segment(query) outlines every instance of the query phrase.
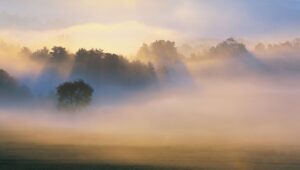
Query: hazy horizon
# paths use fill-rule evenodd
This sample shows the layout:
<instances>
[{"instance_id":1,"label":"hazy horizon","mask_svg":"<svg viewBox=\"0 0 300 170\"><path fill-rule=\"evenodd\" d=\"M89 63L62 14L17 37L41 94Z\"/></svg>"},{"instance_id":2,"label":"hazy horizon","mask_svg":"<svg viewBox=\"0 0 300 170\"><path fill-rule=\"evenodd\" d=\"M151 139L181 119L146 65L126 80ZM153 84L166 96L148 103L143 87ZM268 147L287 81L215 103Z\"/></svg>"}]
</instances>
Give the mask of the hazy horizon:
<instances>
[{"instance_id":1,"label":"hazy horizon","mask_svg":"<svg viewBox=\"0 0 300 170\"><path fill-rule=\"evenodd\" d=\"M108 51L126 55L130 55L135 54L137 48L143 43L149 43L158 39L166 39L182 43L202 39L212 39L223 40L230 37L243 38L253 41L282 41L294 38L300 36L298 30L300 26L298 23L299 17L300 4L298 0L292 0L284 1L278 0L272 1L264 0L260 2L248 0L241 1L237 0L230 0L225 3L219 0L213 0L209 1L201 0L192 0L186 1L178 0L172 1L120 0L113 1L95 0L87 2L83 0L67 1L51 1L43 0L41 1L33 0L21 2L17 0L4 0L0 2L0 16L2 21L0 25L0 37L12 41L19 42L24 45L34 48L40 48L44 46L62 45L74 51L80 47L91 48L101 48Z\"/></svg>"}]
</instances>

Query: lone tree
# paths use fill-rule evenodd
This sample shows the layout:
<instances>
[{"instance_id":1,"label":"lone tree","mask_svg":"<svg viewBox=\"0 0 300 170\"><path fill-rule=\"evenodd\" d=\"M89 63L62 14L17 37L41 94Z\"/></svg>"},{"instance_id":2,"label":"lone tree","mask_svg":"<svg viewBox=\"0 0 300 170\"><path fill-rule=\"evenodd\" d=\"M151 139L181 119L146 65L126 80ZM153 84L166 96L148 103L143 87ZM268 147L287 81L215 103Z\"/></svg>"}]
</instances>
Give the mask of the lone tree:
<instances>
[{"instance_id":1,"label":"lone tree","mask_svg":"<svg viewBox=\"0 0 300 170\"><path fill-rule=\"evenodd\" d=\"M58 106L59 108L68 109L75 109L83 107L85 107L90 104L90 103L92 99L93 89L90 85L86 83L82 80L77 80L79 81L70 82L66 82L62 84L57 87L57 91L56 93L58 97Z\"/></svg>"}]
</instances>

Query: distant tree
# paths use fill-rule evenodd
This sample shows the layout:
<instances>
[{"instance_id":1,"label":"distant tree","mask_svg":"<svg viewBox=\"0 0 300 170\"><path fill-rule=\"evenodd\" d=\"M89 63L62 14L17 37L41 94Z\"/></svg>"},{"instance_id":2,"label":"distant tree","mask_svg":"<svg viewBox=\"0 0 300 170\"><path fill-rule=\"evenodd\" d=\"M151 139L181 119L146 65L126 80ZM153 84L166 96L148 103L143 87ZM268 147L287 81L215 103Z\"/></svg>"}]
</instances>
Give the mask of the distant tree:
<instances>
[{"instance_id":1,"label":"distant tree","mask_svg":"<svg viewBox=\"0 0 300 170\"><path fill-rule=\"evenodd\" d=\"M150 62L156 65L158 65L164 67L166 66L164 65L169 65L173 63L177 63L182 61L181 60L182 56L178 53L177 49L175 46L175 42L162 40L157 40L149 45L145 44L142 45L142 46L137 53L137 55L138 59L142 61L147 63Z\"/></svg>"},{"instance_id":2,"label":"distant tree","mask_svg":"<svg viewBox=\"0 0 300 170\"><path fill-rule=\"evenodd\" d=\"M213 47L209 50L209 54L208 55L215 57L222 57L220 58L229 57L237 57L247 55L251 54L250 53L244 44L237 41L233 38L228 38L228 39L218 44L214 47Z\"/></svg>"},{"instance_id":3,"label":"distant tree","mask_svg":"<svg viewBox=\"0 0 300 170\"><path fill-rule=\"evenodd\" d=\"M51 56L48 48L44 47L44 48L38 50L32 53L31 58L32 59L35 61L40 62L46 62L50 57L51 59Z\"/></svg>"},{"instance_id":4,"label":"distant tree","mask_svg":"<svg viewBox=\"0 0 300 170\"><path fill-rule=\"evenodd\" d=\"M53 50L49 53L52 55L51 61L55 63L59 62L63 62L69 59L68 58L69 55L67 51L64 47L55 46L51 49Z\"/></svg>"},{"instance_id":5,"label":"distant tree","mask_svg":"<svg viewBox=\"0 0 300 170\"><path fill-rule=\"evenodd\" d=\"M184 62L183 61L183 57L177 50L176 45L175 47L175 42L163 40L158 40L154 42L153 42L149 45L145 44L140 48L137 54L137 59L143 62L144 63L148 63L148 62L152 63L157 73L160 80L173 81L177 81L181 79L180 81L189 81L189 77L190 77Z\"/></svg>"},{"instance_id":6,"label":"distant tree","mask_svg":"<svg viewBox=\"0 0 300 170\"><path fill-rule=\"evenodd\" d=\"M32 54L31 50L27 47L23 47L20 52L20 55L23 56L31 56Z\"/></svg>"},{"instance_id":7,"label":"distant tree","mask_svg":"<svg viewBox=\"0 0 300 170\"><path fill-rule=\"evenodd\" d=\"M260 43L255 46L255 50L256 52L260 52L260 53L265 51L266 49L265 45L262 43Z\"/></svg>"},{"instance_id":8,"label":"distant tree","mask_svg":"<svg viewBox=\"0 0 300 170\"><path fill-rule=\"evenodd\" d=\"M113 85L128 88L145 87L156 81L156 73L152 64L145 64L140 62L134 61L130 61L124 57L116 54L106 53L99 49L92 49L88 50L84 49L80 49L76 54L72 72L71 73L72 79L76 79L84 77L88 81L98 87L105 87Z\"/></svg>"},{"instance_id":9,"label":"distant tree","mask_svg":"<svg viewBox=\"0 0 300 170\"><path fill-rule=\"evenodd\" d=\"M27 86L21 85L12 77L5 71L1 69L0 70L0 99L3 100L15 100L28 99L32 97L29 89Z\"/></svg>"},{"instance_id":10,"label":"distant tree","mask_svg":"<svg viewBox=\"0 0 300 170\"><path fill-rule=\"evenodd\" d=\"M52 74L57 74L53 76L63 78L61 77L66 77L71 69L72 65L71 56L66 49L66 48L58 46L54 46L49 53L50 54L50 58L47 61L44 70L44 72L52 72Z\"/></svg>"},{"instance_id":11,"label":"distant tree","mask_svg":"<svg viewBox=\"0 0 300 170\"><path fill-rule=\"evenodd\" d=\"M58 107L60 108L67 109L71 109L71 110L79 108L88 106L90 103L92 99L93 89L90 85L81 80L77 81L71 82L66 82L62 84L57 87L57 93L56 93L58 97Z\"/></svg>"}]
</instances>

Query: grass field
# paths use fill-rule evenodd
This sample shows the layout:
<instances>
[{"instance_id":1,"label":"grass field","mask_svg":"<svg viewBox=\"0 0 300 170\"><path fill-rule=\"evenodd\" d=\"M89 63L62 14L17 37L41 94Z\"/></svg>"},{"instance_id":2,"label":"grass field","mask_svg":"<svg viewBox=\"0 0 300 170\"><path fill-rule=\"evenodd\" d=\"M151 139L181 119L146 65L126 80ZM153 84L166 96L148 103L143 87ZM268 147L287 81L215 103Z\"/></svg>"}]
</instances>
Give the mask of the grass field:
<instances>
[{"instance_id":1,"label":"grass field","mask_svg":"<svg viewBox=\"0 0 300 170\"><path fill-rule=\"evenodd\" d=\"M87 170L95 170L134 169L148 170L157 169L206 169L210 170L217 169L258 170L296 170L300 169L300 152L297 147L278 147L274 148L268 147L223 147L219 146L201 147L186 147L182 146L172 147L145 147L111 146L86 146L64 145L44 145L30 144L2 143L0 147L0 170Z\"/></svg>"}]
</instances>

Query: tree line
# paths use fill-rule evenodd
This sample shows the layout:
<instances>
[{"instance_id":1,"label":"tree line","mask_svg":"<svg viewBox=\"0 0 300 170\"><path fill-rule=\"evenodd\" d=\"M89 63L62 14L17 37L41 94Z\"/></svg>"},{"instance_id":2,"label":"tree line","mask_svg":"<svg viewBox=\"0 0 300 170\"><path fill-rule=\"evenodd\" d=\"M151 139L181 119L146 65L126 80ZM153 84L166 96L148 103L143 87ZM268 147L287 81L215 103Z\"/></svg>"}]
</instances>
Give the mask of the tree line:
<instances>
[{"instance_id":1,"label":"tree line","mask_svg":"<svg viewBox=\"0 0 300 170\"><path fill-rule=\"evenodd\" d=\"M53 47L51 51L46 48L41 49L31 53L28 49L23 49L23 53L26 52L28 57L35 61L44 65L44 68L40 77L43 77L44 75L51 74L51 77L55 79L61 79L61 78L73 80L79 79L83 79L88 82L98 87L103 87L111 85L115 85L120 86L127 88L131 88L144 87L156 81L156 73L154 68L151 63L144 64L137 60L131 61L120 55L110 53L106 53L99 49L92 49L88 50L83 48L78 50L75 54L69 53L65 48L61 47Z\"/></svg>"},{"instance_id":2,"label":"tree line","mask_svg":"<svg viewBox=\"0 0 300 170\"><path fill-rule=\"evenodd\" d=\"M90 99L94 91L98 95L103 96L105 93L111 96L114 90L117 94L124 91L134 91L157 85L162 80L166 80L164 82L171 80L176 80L182 77L188 77L187 71L179 53L178 53L174 42L161 40L152 43L148 45L144 44L138 52L135 60L130 60L121 55L105 52L100 49L88 49L82 48L74 53L69 52L66 48L59 46L55 46L50 49L46 47L33 51L25 47L20 52L20 56L25 58L41 66L41 70L37 77L29 85L33 96L47 95L51 96L56 96L61 105L69 105L65 103L76 103L77 99L70 98L70 95L78 96L85 91L89 91ZM16 91L18 91L21 85L16 85ZM11 76L2 76L1 80ZM24 88L30 93L30 89L24 86ZM84 96L82 99L89 103ZM17 81L10 77L15 83ZM69 98L70 101L64 100ZM116 92L116 89L120 90Z\"/></svg>"},{"instance_id":3,"label":"tree line","mask_svg":"<svg viewBox=\"0 0 300 170\"><path fill-rule=\"evenodd\" d=\"M56 95L59 103L59 107L64 106L68 107L74 105L87 105L91 100L92 93L95 91L115 86L128 90L135 90L145 88L153 84L157 83L157 76L154 67L151 63L143 63L137 60L131 61L120 55L110 53L106 53L99 49L92 49L88 50L83 48L79 50L74 54L67 51L65 47L55 46L50 50L46 47L33 51L26 47L21 50L21 56L30 58L32 61L42 65L42 70L38 77L34 82L35 84L30 88L20 83L8 73L4 70L0 69L0 99L9 101L12 100L19 100L24 99L28 100L33 97L32 92L39 88L43 91L48 91L54 93L51 95Z\"/></svg>"}]
</instances>

